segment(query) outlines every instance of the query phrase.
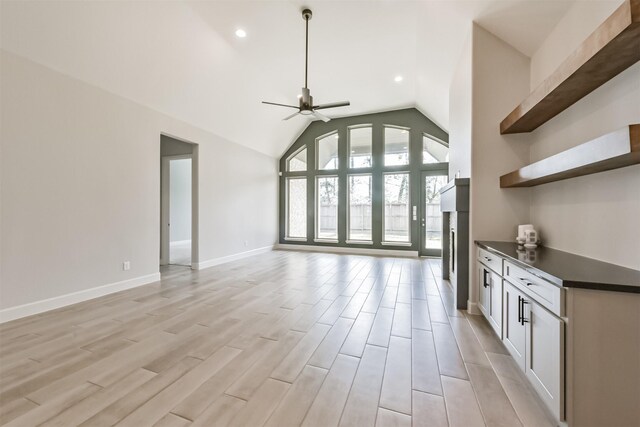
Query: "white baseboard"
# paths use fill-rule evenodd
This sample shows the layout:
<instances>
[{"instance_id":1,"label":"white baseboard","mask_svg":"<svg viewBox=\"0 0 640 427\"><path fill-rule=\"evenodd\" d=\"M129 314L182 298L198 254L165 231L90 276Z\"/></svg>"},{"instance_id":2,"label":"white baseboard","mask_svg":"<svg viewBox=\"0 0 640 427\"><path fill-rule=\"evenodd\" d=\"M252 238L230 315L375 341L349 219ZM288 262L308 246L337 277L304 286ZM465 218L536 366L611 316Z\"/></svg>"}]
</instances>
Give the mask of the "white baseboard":
<instances>
[{"instance_id":1,"label":"white baseboard","mask_svg":"<svg viewBox=\"0 0 640 427\"><path fill-rule=\"evenodd\" d=\"M339 253L363 255L371 255L418 258L418 252L416 251L393 250L389 249L377 249L354 247L317 246L306 245L282 244L278 244L274 247L277 249L306 251L323 252Z\"/></svg>"},{"instance_id":2,"label":"white baseboard","mask_svg":"<svg viewBox=\"0 0 640 427\"><path fill-rule=\"evenodd\" d=\"M159 272L142 276L71 293L51 298L4 309L0 311L0 323L4 323L13 320L41 313L110 294L155 282L160 280L161 276Z\"/></svg>"},{"instance_id":3,"label":"white baseboard","mask_svg":"<svg viewBox=\"0 0 640 427\"><path fill-rule=\"evenodd\" d=\"M253 249L251 250L227 256L212 259L196 263L192 263L192 269L199 270L242 259L247 257L264 253L272 251L275 246L271 245L265 247Z\"/></svg>"},{"instance_id":4,"label":"white baseboard","mask_svg":"<svg viewBox=\"0 0 640 427\"><path fill-rule=\"evenodd\" d=\"M467 305L467 311L469 314L476 315L481 315L482 313L478 307L478 304L474 302L472 302L468 300Z\"/></svg>"}]
</instances>

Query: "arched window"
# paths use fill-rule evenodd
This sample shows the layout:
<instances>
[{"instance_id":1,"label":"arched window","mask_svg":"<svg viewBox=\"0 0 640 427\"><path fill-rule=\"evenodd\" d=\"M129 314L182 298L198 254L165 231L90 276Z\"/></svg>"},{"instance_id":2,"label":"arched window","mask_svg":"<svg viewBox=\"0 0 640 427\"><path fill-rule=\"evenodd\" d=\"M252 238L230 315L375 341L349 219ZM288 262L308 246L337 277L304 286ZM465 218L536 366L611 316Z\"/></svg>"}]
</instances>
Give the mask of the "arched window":
<instances>
[{"instance_id":1,"label":"arched window","mask_svg":"<svg viewBox=\"0 0 640 427\"><path fill-rule=\"evenodd\" d=\"M349 127L349 145L348 149L349 153L349 168L353 169L364 168L372 167L372 127L369 125L361 125Z\"/></svg>"},{"instance_id":2,"label":"arched window","mask_svg":"<svg viewBox=\"0 0 640 427\"><path fill-rule=\"evenodd\" d=\"M338 157L338 135L337 131L318 138L316 141L317 152L316 150L317 166L317 170L333 170L338 169L339 164Z\"/></svg>"},{"instance_id":3,"label":"arched window","mask_svg":"<svg viewBox=\"0 0 640 427\"><path fill-rule=\"evenodd\" d=\"M329 122L312 122L281 159L280 243L340 246L362 246L374 248L418 250L427 246L426 240L431 236L429 245L434 246L434 230L425 231L419 220L429 210L429 224L438 224L433 218L436 201L432 193L447 181L448 165L448 135L415 109L334 119Z\"/></svg>"},{"instance_id":4,"label":"arched window","mask_svg":"<svg viewBox=\"0 0 640 427\"><path fill-rule=\"evenodd\" d=\"M432 136L424 134L423 137L423 164L436 163L441 163L449 161L449 148L447 143L436 138Z\"/></svg>"},{"instance_id":5,"label":"arched window","mask_svg":"<svg viewBox=\"0 0 640 427\"><path fill-rule=\"evenodd\" d=\"M306 147L302 147L288 159L287 164L287 171L291 172L302 171L307 171L307 151Z\"/></svg>"}]
</instances>

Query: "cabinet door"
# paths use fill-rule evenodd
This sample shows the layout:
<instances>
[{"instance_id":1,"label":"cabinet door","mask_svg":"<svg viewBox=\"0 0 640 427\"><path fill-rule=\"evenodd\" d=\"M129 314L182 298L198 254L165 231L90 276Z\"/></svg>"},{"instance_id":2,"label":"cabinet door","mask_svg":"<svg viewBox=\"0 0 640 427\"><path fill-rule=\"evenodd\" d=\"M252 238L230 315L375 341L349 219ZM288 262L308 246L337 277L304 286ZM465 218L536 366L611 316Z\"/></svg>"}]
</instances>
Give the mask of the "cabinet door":
<instances>
[{"instance_id":1,"label":"cabinet door","mask_svg":"<svg viewBox=\"0 0 640 427\"><path fill-rule=\"evenodd\" d=\"M494 272L490 272L490 291L489 322L501 339L503 338L502 325L503 310L502 303L502 298L503 294L502 287L502 278Z\"/></svg>"},{"instance_id":2,"label":"cabinet door","mask_svg":"<svg viewBox=\"0 0 640 427\"><path fill-rule=\"evenodd\" d=\"M490 317L490 294L491 290L490 285L490 277L491 273L489 269L483 265L477 262L478 269L479 287L479 299L478 303L481 311L485 316L488 320Z\"/></svg>"},{"instance_id":3,"label":"cabinet door","mask_svg":"<svg viewBox=\"0 0 640 427\"><path fill-rule=\"evenodd\" d=\"M564 357L564 322L528 297L525 304L526 340L526 369L525 374L542 399L559 421L564 419L564 373L563 369Z\"/></svg>"},{"instance_id":4,"label":"cabinet door","mask_svg":"<svg viewBox=\"0 0 640 427\"><path fill-rule=\"evenodd\" d=\"M503 341L505 345L522 371L525 371L526 328L521 321L522 313L522 306L521 302L524 295L512 285L508 282L504 280L503 305L503 316L504 320L503 335Z\"/></svg>"}]
</instances>

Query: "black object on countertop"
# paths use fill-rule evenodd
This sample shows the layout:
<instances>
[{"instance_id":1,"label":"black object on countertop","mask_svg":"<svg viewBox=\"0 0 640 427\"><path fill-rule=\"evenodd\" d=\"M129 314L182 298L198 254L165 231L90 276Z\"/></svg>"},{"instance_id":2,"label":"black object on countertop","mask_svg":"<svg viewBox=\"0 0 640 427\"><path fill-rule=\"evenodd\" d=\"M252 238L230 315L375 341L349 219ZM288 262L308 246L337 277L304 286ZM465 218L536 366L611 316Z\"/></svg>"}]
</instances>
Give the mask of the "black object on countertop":
<instances>
[{"instance_id":1,"label":"black object on countertop","mask_svg":"<svg viewBox=\"0 0 640 427\"><path fill-rule=\"evenodd\" d=\"M640 293L640 271L585 257L554 249L538 246L535 250L535 261L528 261L519 259L519 255L518 246L515 242L489 241L476 241L477 246L507 258L515 264L524 268L531 273L559 286L564 287L635 293Z\"/></svg>"}]
</instances>

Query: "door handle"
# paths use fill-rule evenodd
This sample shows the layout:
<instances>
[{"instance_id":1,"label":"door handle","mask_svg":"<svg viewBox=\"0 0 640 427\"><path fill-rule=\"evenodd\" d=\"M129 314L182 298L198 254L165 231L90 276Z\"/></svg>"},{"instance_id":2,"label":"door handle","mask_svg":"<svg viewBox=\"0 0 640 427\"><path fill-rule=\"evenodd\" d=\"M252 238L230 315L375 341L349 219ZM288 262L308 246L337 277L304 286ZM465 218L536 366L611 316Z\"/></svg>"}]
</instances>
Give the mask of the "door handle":
<instances>
[{"instance_id":1,"label":"door handle","mask_svg":"<svg viewBox=\"0 0 640 427\"><path fill-rule=\"evenodd\" d=\"M522 324L522 307L521 302L522 298L519 294L518 297L518 323Z\"/></svg>"},{"instance_id":2,"label":"door handle","mask_svg":"<svg viewBox=\"0 0 640 427\"><path fill-rule=\"evenodd\" d=\"M531 320L525 318L525 307L524 309L525 304L529 304L529 301L528 301L523 298L521 298L521 310L522 314L520 322L522 326L523 325Z\"/></svg>"}]
</instances>

